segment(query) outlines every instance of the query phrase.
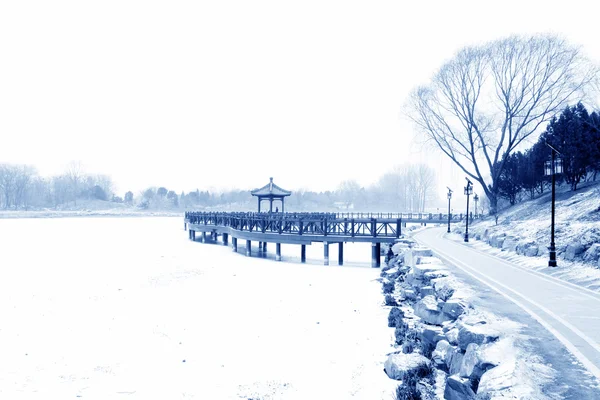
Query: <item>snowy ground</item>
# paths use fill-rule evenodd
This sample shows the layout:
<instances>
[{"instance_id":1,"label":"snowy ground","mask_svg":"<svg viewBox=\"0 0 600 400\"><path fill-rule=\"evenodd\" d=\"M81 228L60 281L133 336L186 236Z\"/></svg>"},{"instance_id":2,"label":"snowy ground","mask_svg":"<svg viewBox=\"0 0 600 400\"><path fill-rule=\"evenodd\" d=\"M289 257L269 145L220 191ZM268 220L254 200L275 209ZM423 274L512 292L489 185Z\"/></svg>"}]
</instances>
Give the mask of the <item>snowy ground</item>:
<instances>
[{"instance_id":1,"label":"snowy ground","mask_svg":"<svg viewBox=\"0 0 600 400\"><path fill-rule=\"evenodd\" d=\"M322 266L322 247L309 246L307 266L296 262L300 246L282 246L286 263L234 254L229 247L189 242L181 218L63 218L59 219L13 219L0 222L0 316L0 399L55 399L122 399L190 399L390 399L396 384L382 372L386 353L391 350L393 330L387 327L387 311L383 306L377 269L369 268L370 247L363 245L348 245L344 251L350 266Z\"/></svg>"}]
</instances>

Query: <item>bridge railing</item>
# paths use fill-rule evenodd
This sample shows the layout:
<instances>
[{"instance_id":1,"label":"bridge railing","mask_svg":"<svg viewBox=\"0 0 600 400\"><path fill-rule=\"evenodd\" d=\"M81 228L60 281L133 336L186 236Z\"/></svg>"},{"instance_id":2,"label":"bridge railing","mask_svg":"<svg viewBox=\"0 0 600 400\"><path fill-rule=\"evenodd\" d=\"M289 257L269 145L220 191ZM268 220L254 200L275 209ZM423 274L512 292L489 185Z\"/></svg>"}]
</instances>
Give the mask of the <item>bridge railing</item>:
<instances>
[{"instance_id":1,"label":"bridge railing","mask_svg":"<svg viewBox=\"0 0 600 400\"><path fill-rule=\"evenodd\" d=\"M448 220L447 214L378 213L257 213L227 212L185 212L185 220L192 224L200 224L218 227L229 227L235 230L253 232L304 235L335 236L400 237L402 230L402 224L408 222L419 222L430 221L440 223ZM452 221L459 221L463 219L463 214L451 215Z\"/></svg>"}]
</instances>

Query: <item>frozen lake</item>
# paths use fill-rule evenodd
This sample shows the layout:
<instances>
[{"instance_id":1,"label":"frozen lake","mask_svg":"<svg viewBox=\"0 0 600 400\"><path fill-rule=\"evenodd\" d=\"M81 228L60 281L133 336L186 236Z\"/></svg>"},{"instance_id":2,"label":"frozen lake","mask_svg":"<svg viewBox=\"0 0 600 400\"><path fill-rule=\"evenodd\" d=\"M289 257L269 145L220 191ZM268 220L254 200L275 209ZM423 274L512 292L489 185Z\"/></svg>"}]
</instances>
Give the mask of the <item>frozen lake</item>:
<instances>
[{"instance_id":1,"label":"frozen lake","mask_svg":"<svg viewBox=\"0 0 600 400\"><path fill-rule=\"evenodd\" d=\"M238 241L240 254L233 253L230 247L190 242L183 230L183 218L60 218L0 220L0 398L169 399L389 399L396 385L383 372L384 355L392 349L393 329L387 327L387 314L378 282L379 270L370 268L370 244L345 245L345 266L337 267L337 246L330 247L330 267L322 266L323 245L307 246L308 264L299 264L300 246L281 245L285 263L242 255L244 241Z\"/></svg>"}]
</instances>

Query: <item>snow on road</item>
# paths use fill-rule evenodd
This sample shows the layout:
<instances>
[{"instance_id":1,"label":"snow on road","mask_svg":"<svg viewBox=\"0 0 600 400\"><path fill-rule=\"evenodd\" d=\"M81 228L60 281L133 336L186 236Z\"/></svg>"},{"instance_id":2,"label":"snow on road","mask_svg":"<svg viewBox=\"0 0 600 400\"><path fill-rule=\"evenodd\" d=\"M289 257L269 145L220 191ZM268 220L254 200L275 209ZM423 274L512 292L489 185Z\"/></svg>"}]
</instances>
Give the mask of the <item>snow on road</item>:
<instances>
[{"instance_id":1,"label":"snow on road","mask_svg":"<svg viewBox=\"0 0 600 400\"><path fill-rule=\"evenodd\" d=\"M507 299L512 301L532 316L560 341L587 369L595 378L600 378L600 318L597 313L600 308L600 294L551 277L540 274L485 253L474 250L470 244L465 244L445 239L445 228L437 228L420 231L414 238L434 250L436 254L477 280L489 286Z\"/></svg>"},{"instance_id":2,"label":"snow on road","mask_svg":"<svg viewBox=\"0 0 600 400\"><path fill-rule=\"evenodd\" d=\"M313 264L271 261L232 253L229 247L189 242L181 218L67 218L5 220L0 223L0 384L0 398L21 399L39 398L128 399L375 399L390 398L396 385L382 371L385 354L392 349L393 330L387 327L387 311L383 307L377 269L369 268L369 247L348 246L345 255L352 258L353 248L360 256L344 267L320 265L322 250L312 246ZM299 246L283 246L284 257L294 262Z\"/></svg>"}]
</instances>

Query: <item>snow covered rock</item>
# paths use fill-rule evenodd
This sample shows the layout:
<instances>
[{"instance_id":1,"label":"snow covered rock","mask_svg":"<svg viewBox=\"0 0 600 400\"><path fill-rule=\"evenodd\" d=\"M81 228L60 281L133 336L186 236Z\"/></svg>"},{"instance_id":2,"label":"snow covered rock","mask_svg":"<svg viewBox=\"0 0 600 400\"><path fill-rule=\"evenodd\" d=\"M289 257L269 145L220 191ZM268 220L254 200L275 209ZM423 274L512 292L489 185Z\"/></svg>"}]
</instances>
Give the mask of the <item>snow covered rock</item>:
<instances>
[{"instance_id":1,"label":"snow covered rock","mask_svg":"<svg viewBox=\"0 0 600 400\"><path fill-rule=\"evenodd\" d=\"M437 344L435 349L432 354L432 359L434 363L437 368L447 368L451 365L452 357L455 348L450 345L448 341L444 340L440 340Z\"/></svg>"},{"instance_id":2,"label":"snow covered rock","mask_svg":"<svg viewBox=\"0 0 600 400\"><path fill-rule=\"evenodd\" d=\"M416 279L422 281L426 279L425 274L431 272L435 272L444 271L448 269L444 264L442 264L440 260L436 258L437 262L434 262L426 264L418 264L412 267L412 271Z\"/></svg>"},{"instance_id":3,"label":"snow covered rock","mask_svg":"<svg viewBox=\"0 0 600 400\"><path fill-rule=\"evenodd\" d=\"M462 365L462 360L464 356L460 349L461 348L456 347L455 349L454 347L451 356L450 364L448 368L450 375L458 374Z\"/></svg>"},{"instance_id":4,"label":"snow covered rock","mask_svg":"<svg viewBox=\"0 0 600 400\"><path fill-rule=\"evenodd\" d=\"M464 355L462 361L459 373L460 377L465 377L471 379L479 379L484 372L480 367L480 361L478 355L478 351L479 347L476 343L472 343L468 345Z\"/></svg>"},{"instance_id":5,"label":"snow covered rock","mask_svg":"<svg viewBox=\"0 0 600 400\"><path fill-rule=\"evenodd\" d=\"M583 245L576 241L568 244L564 255L564 258L568 260L573 260L578 256L583 253L585 249Z\"/></svg>"},{"instance_id":6,"label":"snow covered rock","mask_svg":"<svg viewBox=\"0 0 600 400\"><path fill-rule=\"evenodd\" d=\"M484 323L480 323L474 325L460 324L458 336L458 345L462 350L466 350L468 345L471 343L475 343L479 345L496 341L500 336L499 332L491 328Z\"/></svg>"},{"instance_id":7,"label":"snow covered rock","mask_svg":"<svg viewBox=\"0 0 600 400\"><path fill-rule=\"evenodd\" d=\"M443 304L442 311L443 312L454 320L455 320L466 311L467 305L463 301L451 299L447 301Z\"/></svg>"},{"instance_id":8,"label":"snow covered rock","mask_svg":"<svg viewBox=\"0 0 600 400\"><path fill-rule=\"evenodd\" d=\"M445 334L446 338L450 344L454 345L454 346L458 345L458 339L459 329L457 328L452 328Z\"/></svg>"},{"instance_id":9,"label":"snow covered rock","mask_svg":"<svg viewBox=\"0 0 600 400\"><path fill-rule=\"evenodd\" d=\"M423 325L419 333L420 339L424 342L429 344L436 347L437 342L445 338L442 328L438 326L432 325Z\"/></svg>"},{"instance_id":10,"label":"snow covered rock","mask_svg":"<svg viewBox=\"0 0 600 400\"><path fill-rule=\"evenodd\" d=\"M504 251L509 251L516 252L516 249L518 244L518 240L516 237L510 236L506 236L503 241L501 248Z\"/></svg>"},{"instance_id":11,"label":"snow covered rock","mask_svg":"<svg viewBox=\"0 0 600 400\"><path fill-rule=\"evenodd\" d=\"M478 388L478 394L482 394L498 392L511 387L517 384L519 380L516 374L516 365L514 360L508 360L498 366L487 371L481 377Z\"/></svg>"},{"instance_id":12,"label":"snow covered rock","mask_svg":"<svg viewBox=\"0 0 600 400\"><path fill-rule=\"evenodd\" d=\"M427 296L420 300L413 306L415 315L421 318L425 322L429 324L436 325L442 325L443 322L452 320L450 319L452 318L445 314L438 308L438 304L437 299L433 296Z\"/></svg>"},{"instance_id":13,"label":"snow covered rock","mask_svg":"<svg viewBox=\"0 0 600 400\"><path fill-rule=\"evenodd\" d=\"M499 235L495 235L490 237L489 242L490 246L498 248L502 248L505 237L505 234L501 234Z\"/></svg>"},{"instance_id":14,"label":"snow covered rock","mask_svg":"<svg viewBox=\"0 0 600 400\"><path fill-rule=\"evenodd\" d=\"M401 295L404 299L411 300L416 300L417 298L417 296L416 292L412 289L401 288Z\"/></svg>"},{"instance_id":15,"label":"snow covered rock","mask_svg":"<svg viewBox=\"0 0 600 400\"><path fill-rule=\"evenodd\" d=\"M400 353L391 353L388 357L384 364L384 370L390 379L403 380L407 374L419 368L426 367L429 365L429 360L419 353L412 353L408 354Z\"/></svg>"},{"instance_id":16,"label":"snow covered rock","mask_svg":"<svg viewBox=\"0 0 600 400\"><path fill-rule=\"evenodd\" d=\"M531 246L525 248L524 253L524 255L530 257L534 257L538 255L539 251L539 247L535 245L531 245Z\"/></svg>"},{"instance_id":17,"label":"snow covered rock","mask_svg":"<svg viewBox=\"0 0 600 400\"><path fill-rule=\"evenodd\" d=\"M435 292L432 286L426 286L422 288L421 287L420 295L424 297L429 296L433 296Z\"/></svg>"},{"instance_id":18,"label":"snow covered rock","mask_svg":"<svg viewBox=\"0 0 600 400\"><path fill-rule=\"evenodd\" d=\"M453 375L448 377L446 383L446 387L444 393L444 399L449 400L460 400L475 399L475 393L472 389L471 382L468 378L463 378L457 375Z\"/></svg>"},{"instance_id":19,"label":"snow covered rock","mask_svg":"<svg viewBox=\"0 0 600 400\"><path fill-rule=\"evenodd\" d=\"M600 243L593 243L589 248L584 254L583 256L583 260L587 262L595 262L596 260L600 261Z\"/></svg>"},{"instance_id":20,"label":"snow covered rock","mask_svg":"<svg viewBox=\"0 0 600 400\"><path fill-rule=\"evenodd\" d=\"M433 255L432 250L428 248L424 247L413 247L405 252L404 260L406 264L412 267L416 266L416 261L417 257L432 257Z\"/></svg>"}]
</instances>

